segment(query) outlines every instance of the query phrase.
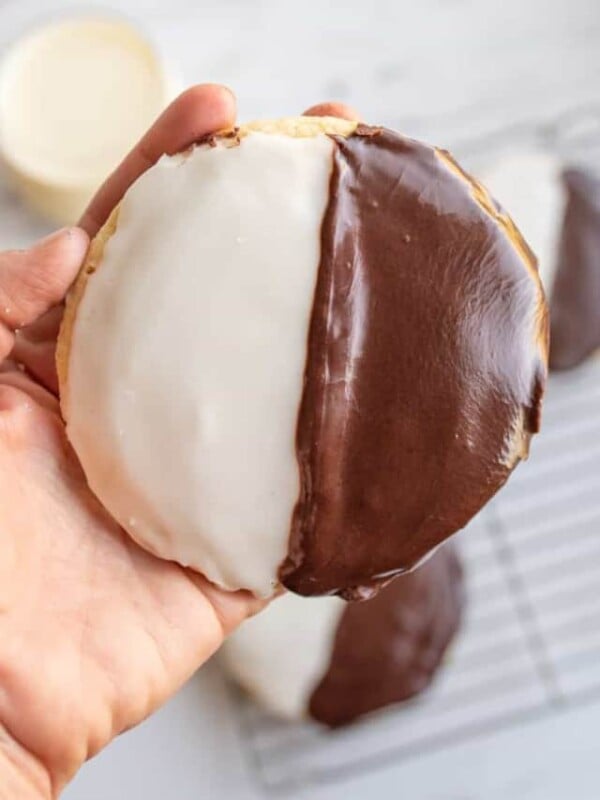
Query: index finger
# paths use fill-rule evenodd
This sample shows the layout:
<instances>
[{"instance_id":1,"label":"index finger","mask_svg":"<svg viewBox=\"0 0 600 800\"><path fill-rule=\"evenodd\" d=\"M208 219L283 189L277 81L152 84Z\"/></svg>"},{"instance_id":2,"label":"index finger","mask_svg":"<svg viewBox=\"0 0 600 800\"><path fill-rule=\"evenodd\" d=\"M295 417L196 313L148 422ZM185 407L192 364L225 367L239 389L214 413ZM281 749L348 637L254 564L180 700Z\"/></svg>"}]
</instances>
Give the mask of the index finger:
<instances>
[{"instance_id":1,"label":"index finger","mask_svg":"<svg viewBox=\"0 0 600 800\"><path fill-rule=\"evenodd\" d=\"M171 155L183 150L205 135L232 126L235 121L236 106L233 94L225 87L212 84L202 84L190 88L173 101L123 161L101 187L86 210L79 224L90 236L94 236L133 182L165 154Z\"/></svg>"}]
</instances>

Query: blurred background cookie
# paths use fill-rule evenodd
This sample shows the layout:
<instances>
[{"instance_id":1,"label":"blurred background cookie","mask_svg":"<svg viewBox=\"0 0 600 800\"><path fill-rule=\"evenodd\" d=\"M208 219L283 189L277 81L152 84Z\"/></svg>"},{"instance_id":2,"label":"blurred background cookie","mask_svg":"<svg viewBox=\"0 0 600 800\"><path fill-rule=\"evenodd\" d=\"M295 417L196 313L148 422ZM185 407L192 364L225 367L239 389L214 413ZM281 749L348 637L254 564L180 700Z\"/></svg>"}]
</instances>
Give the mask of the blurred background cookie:
<instances>
[{"instance_id":1,"label":"blurred background cookie","mask_svg":"<svg viewBox=\"0 0 600 800\"><path fill-rule=\"evenodd\" d=\"M227 642L222 651L222 659L228 672L253 698L273 714L289 719L311 718L332 727L348 724L358 717L391 704L406 700L425 690L433 679L458 628L463 604L462 568L455 548L450 542L433 554L424 565L395 579L370 600L347 604L334 597L317 598L305 601L289 593L273 601L265 611L245 623Z\"/></svg>"}]
</instances>

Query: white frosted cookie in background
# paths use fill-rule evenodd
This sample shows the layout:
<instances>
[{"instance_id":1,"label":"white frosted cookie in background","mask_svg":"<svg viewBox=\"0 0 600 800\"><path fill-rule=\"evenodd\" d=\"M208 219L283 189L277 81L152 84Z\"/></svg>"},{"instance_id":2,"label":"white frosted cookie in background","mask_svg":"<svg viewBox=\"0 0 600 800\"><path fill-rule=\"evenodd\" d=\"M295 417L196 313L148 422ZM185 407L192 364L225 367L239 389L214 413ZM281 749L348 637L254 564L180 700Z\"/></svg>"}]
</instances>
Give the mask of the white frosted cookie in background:
<instances>
[{"instance_id":1,"label":"white frosted cookie in background","mask_svg":"<svg viewBox=\"0 0 600 800\"><path fill-rule=\"evenodd\" d=\"M116 16L82 16L63 19L35 28L14 43L0 63L0 155L16 188L30 207L53 222L72 223L78 219L97 188L149 126L171 98L172 88L164 64L155 46L133 24Z\"/></svg>"},{"instance_id":2,"label":"white frosted cookie in background","mask_svg":"<svg viewBox=\"0 0 600 800\"><path fill-rule=\"evenodd\" d=\"M600 350L600 182L596 158L570 166L561 164L559 157L537 150L510 153L501 157L490 167L482 171L482 180L500 202L507 206L538 258L540 275L551 307L551 328L550 369L555 370L573 369Z\"/></svg>"},{"instance_id":3,"label":"white frosted cookie in background","mask_svg":"<svg viewBox=\"0 0 600 800\"><path fill-rule=\"evenodd\" d=\"M276 599L260 614L244 623L225 643L219 656L227 672L254 700L273 715L292 720L311 718L332 727L348 724L362 715L415 696L431 683L459 626L463 602L462 570L454 547L449 543L442 547L424 564L411 573L397 577L374 598L360 603L346 604L336 597L313 598L308 602L290 593Z\"/></svg>"},{"instance_id":4,"label":"white frosted cookie in background","mask_svg":"<svg viewBox=\"0 0 600 800\"><path fill-rule=\"evenodd\" d=\"M338 594L346 598L367 597L396 574L410 570L470 519L505 482L539 427L547 354L547 311L532 254L511 220L447 153L385 129L332 118L300 117L252 124L204 138L185 153L158 161L129 190L96 239L67 306L57 354L62 407L70 439L95 495L134 539L154 553L200 571L219 586L268 596L281 584L302 595Z\"/></svg>"},{"instance_id":5,"label":"white frosted cookie in background","mask_svg":"<svg viewBox=\"0 0 600 800\"><path fill-rule=\"evenodd\" d=\"M565 194L561 179L561 162L555 155L539 150L519 150L501 155L490 165L481 169L478 175L492 194L509 212L538 259L539 272L546 294L550 297L556 269L558 244L565 203Z\"/></svg>"}]
</instances>

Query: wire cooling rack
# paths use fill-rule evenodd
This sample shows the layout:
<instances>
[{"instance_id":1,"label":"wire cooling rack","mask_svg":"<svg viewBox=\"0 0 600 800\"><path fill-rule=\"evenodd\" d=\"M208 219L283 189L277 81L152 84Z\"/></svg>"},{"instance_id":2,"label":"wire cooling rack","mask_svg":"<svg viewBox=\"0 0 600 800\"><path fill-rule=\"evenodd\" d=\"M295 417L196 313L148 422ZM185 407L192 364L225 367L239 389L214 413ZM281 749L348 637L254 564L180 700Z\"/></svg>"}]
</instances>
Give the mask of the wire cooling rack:
<instances>
[{"instance_id":1,"label":"wire cooling rack","mask_svg":"<svg viewBox=\"0 0 600 800\"><path fill-rule=\"evenodd\" d=\"M573 374L552 378L545 408L545 434L535 441L532 459L518 469L508 486L458 538L466 569L468 604L462 631L436 684L421 700L404 704L343 731L331 733L309 723L288 724L269 717L248 701L240 698L240 718L245 746L258 780L266 792L287 794L299 787L364 772L507 725L518 723L523 717L555 713L576 703L600 701L600 404L600 362L596 361Z\"/></svg>"},{"instance_id":2,"label":"wire cooling rack","mask_svg":"<svg viewBox=\"0 0 600 800\"><path fill-rule=\"evenodd\" d=\"M284 723L265 714L245 698L239 697L239 717L243 744L257 781L267 795L289 795L299 788L331 783L475 737L532 718L556 714L579 703L600 702L600 392L600 358L573 372L551 377L545 406L543 435L534 440L531 460L520 466L505 489L457 538L465 564L468 602L463 627L434 686L419 699L379 713L350 728L332 733L310 723ZM562 155L576 153L588 158L600 143L600 108L578 109L526 135L533 141ZM456 149L476 163L481 155L495 150L493 136L487 143L466 143ZM524 130L517 128L498 137L501 144L524 139Z\"/></svg>"}]
</instances>

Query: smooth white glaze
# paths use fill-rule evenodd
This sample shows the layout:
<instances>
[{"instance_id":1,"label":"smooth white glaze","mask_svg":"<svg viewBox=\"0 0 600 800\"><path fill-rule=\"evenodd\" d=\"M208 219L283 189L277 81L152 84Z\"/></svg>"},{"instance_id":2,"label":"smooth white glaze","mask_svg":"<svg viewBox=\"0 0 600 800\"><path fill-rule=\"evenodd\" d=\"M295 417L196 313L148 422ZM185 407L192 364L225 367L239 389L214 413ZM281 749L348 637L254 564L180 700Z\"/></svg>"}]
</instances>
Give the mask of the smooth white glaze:
<instances>
[{"instance_id":1,"label":"smooth white glaze","mask_svg":"<svg viewBox=\"0 0 600 800\"><path fill-rule=\"evenodd\" d=\"M93 490L107 509L139 543L158 554L196 569L228 589L247 588L262 596L272 593L279 565L287 553L291 516L300 489L294 438L305 364L308 328L320 255L320 229L328 198L334 143L325 135L304 139L253 132L237 146L198 147L188 156L163 159L130 189L121 205L117 231L108 242L100 268L89 281L75 320L69 366L67 431Z\"/></svg>"},{"instance_id":2,"label":"smooth white glaze","mask_svg":"<svg viewBox=\"0 0 600 800\"><path fill-rule=\"evenodd\" d=\"M224 644L220 656L228 673L265 708L277 716L289 719L301 719L307 715L310 696L329 666L334 637L345 606L345 602L335 597L304 598L288 593L272 602L267 609L244 623Z\"/></svg>"}]
</instances>

